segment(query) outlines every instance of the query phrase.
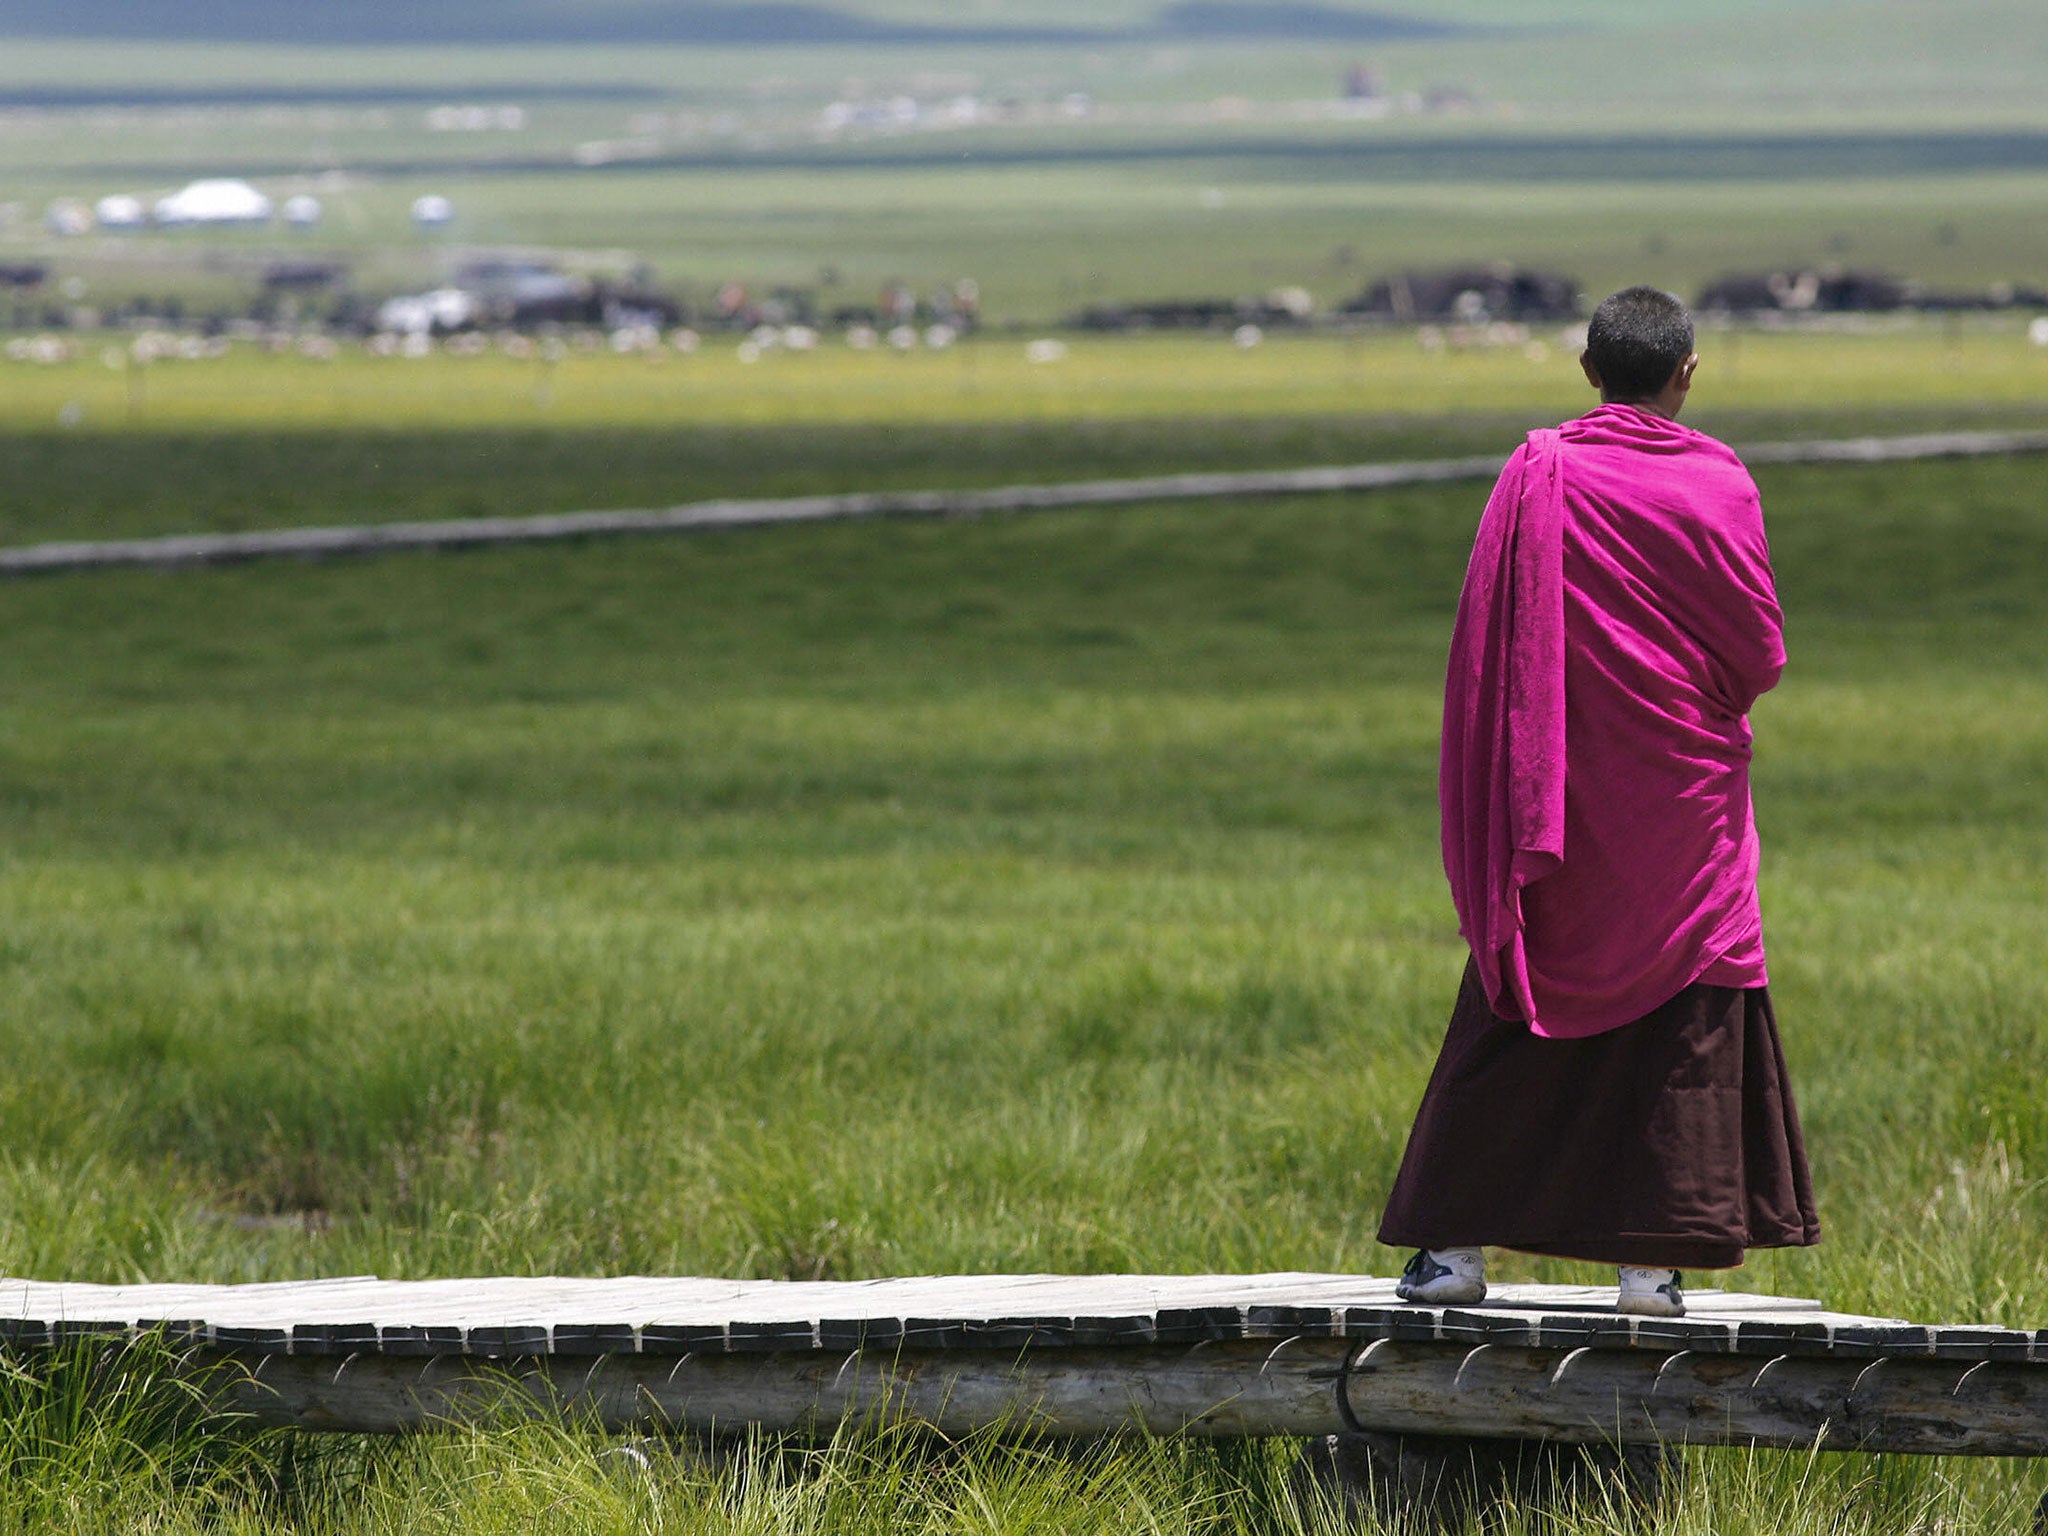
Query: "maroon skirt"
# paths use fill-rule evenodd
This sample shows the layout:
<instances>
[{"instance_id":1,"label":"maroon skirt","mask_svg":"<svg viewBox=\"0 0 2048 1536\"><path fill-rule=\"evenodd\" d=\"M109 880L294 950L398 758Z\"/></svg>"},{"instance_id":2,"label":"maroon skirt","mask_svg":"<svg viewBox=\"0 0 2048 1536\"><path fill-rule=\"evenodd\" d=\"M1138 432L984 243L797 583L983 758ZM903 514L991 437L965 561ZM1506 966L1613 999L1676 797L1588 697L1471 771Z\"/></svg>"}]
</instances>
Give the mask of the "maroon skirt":
<instances>
[{"instance_id":1,"label":"maroon skirt","mask_svg":"<svg viewBox=\"0 0 2048 1536\"><path fill-rule=\"evenodd\" d=\"M1651 1013L1623 1027L1582 1039L1547 1039L1494 1014L1470 963L1381 1223L1379 1241L1408 1249L1490 1245L1600 1263L1707 1269L1738 1267L1746 1249L1814 1245L1820 1234L1798 1120L1767 989L1692 985Z\"/></svg>"}]
</instances>

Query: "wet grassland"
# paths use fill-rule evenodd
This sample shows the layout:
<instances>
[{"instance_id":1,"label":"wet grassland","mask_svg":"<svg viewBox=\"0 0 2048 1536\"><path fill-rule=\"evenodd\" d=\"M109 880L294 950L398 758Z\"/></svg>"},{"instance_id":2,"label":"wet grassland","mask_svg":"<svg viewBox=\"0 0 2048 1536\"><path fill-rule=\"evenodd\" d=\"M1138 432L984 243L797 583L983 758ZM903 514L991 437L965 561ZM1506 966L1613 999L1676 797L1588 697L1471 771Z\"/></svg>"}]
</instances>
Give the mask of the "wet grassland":
<instances>
[{"instance_id":1,"label":"wet grassland","mask_svg":"<svg viewBox=\"0 0 2048 1536\"><path fill-rule=\"evenodd\" d=\"M1461 965L1436 855L1433 768L1442 651L1480 493L1471 485L1348 496L800 528L369 561L49 577L0 585L9 660L0 688L0 1251L10 1272L89 1279L675 1272L804 1277L989 1269L1389 1269L1370 1234ZM1794 659L1756 714L1767 936L1829 1240L1728 1279L1856 1310L2021 1324L2048 1319L2048 1111L2041 1102L2048 694L2038 659L2048 600L2039 459L1760 470ZM1577 403L1519 352L1425 355L1412 339L1181 352L1156 342L1036 368L981 354L982 396L962 392L958 355L564 360L549 426L522 374L492 359L220 359L156 378L140 421L12 430L7 538L590 505L663 504L697 495L1482 451ZM1263 1518L1274 1457L1147 1446L1072 1461L977 1444L939 1457L893 1441L621 1481L597 1439L494 1434L399 1450L354 1446L147 1466L115 1426L8 1452L3 1504L18 1528L113 1528L142 1508L172 1527L507 1528L1239 1530ZM1895 423L2026 422L2023 340L1743 337L1721 421L1757 440ZM2027 1469L1707 1453L1668 1531L2009 1530L2040 1478ZM285 365L358 391L360 415L266 427L260 404ZM683 391L707 369L790 392L763 426L738 385L573 420L583 390ZM800 366L876 370L908 394L859 416L798 382ZM115 376L95 360L0 373L16 402L61 380ZM1840 412L1799 413L1776 358L1790 379L1831 379ZM467 364L492 385L473 397L416 383ZM1857 346L1935 349L1889 374ZM175 406L185 388L219 389L203 426ZM1514 1276L1579 1277L1576 1267L1504 1259Z\"/></svg>"}]
</instances>

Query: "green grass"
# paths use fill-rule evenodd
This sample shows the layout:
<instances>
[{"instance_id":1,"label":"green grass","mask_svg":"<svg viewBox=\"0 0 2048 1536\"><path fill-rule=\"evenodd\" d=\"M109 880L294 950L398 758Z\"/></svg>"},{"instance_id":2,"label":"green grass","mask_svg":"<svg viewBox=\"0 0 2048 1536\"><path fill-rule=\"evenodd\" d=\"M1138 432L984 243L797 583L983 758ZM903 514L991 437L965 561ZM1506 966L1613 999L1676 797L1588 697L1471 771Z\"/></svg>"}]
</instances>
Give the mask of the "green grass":
<instances>
[{"instance_id":1,"label":"green grass","mask_svg":"<svg viewBox=\"0 0 2048 1536\"><path fill-rule=\"evenodd\" d=\"M1431 354L1410 334L1274 339L1247 353L1222 338L1073 338L1062 362L1028 364L1022 337L985 336L944 353L855 353L834 340L814 354L771 353L752 365L739 361L733 336L711 335L697 356L659 359L572 354L552 366L500 357L375 358L351 350L329 363L240 349L226 359L110 368L95 345L56 367L0 363L0 429L13 471L0 489L0 542L667 505L705 498L955 486L1488 453L1586 403L1564 336L1539 329L1531 345ZM1957 428L2042 427L2048 356L2006 319L1832 335L1705 334L1696 420L1736 442Z\"/></svg>"},{"instance_id":2,"label":"green grass","mask_svg":"<svg viewBox=\"0 0 2048 1536\"><path fill-rule=\"evenodd\" d=\"M0 587L12 661L0 697L0 1038L14 1063L0 1095L0 1246L12 1271L95 1279L664 1271L800 1277L979 1269L1386 1269L1370 1233L1454 985L1460 954L1436 863L1432 777L1438 670L1476 492L1454 488L1358 497L782 531L360 563L52 578ZM2034 644L2048 610L2033 460L1763 473L1794 666L1758 713L1766 925L1829 1240L1729 1278L1859 1311L2037 1324L2047 1315L2048 1122L2034 1088L2048 1006L2038 966L2048 708ZM851 1442L818 1460L658 1479L669 1529L915 1529L959 1518L986 1528L1233 1530L1264 1502L1268 1464L1167 1447L1066 1467L991 1446L937 1469ZM287 1497L123 1484L177 1529L226 1499L257 1525L377 1531L423 1517L452 1530L652 1526L645 1486L620 1486L592 1444L489 1436L337 1463ZM1665 1530L2004 1530L2034 1479L2024 1469L1698 1454L1699 1487ZM115 1523L114 1504L79 1494L73 1528ZM1579 1276L1573 1266L1507 1259L1512 1275Z\"/></svg>"}]
</instances>

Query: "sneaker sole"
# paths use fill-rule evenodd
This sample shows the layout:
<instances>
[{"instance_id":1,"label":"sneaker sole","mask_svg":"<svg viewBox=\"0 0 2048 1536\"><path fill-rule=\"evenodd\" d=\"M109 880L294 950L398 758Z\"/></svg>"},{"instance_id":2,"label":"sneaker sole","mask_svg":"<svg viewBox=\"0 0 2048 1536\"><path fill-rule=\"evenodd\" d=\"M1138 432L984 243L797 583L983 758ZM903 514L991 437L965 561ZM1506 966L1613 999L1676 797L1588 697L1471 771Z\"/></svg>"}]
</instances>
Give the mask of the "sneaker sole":
<instances>
[{"instance_id":1,"label":"sneaker sole","mask_svg":"<svg viewBox=\"0 0 2048 1536\"><path fill-rule=\"evenodd\" d=\"M1623 1295L1618 1299L1616 1309L1621 1314L1661 1318L1674 1318L1686 1315L1683 1302L1673 1303L1662 1295L1633 1296Z\"/></svg>"},{"instance_id":2,"label":"sneaker sole","mask_svg":"<svg viewBox=\"0 0 2048 1536\"><path fill-rule=\"evenodd\" d=\"M1472 1304L1483 1300L1487 1292L1486 1283L1459 1278L1447 1278L1407 1292L1396 1291L1400 1300L1414 1304L1427 1305L1459 1305Z\"/></svg>"}]
</instances>

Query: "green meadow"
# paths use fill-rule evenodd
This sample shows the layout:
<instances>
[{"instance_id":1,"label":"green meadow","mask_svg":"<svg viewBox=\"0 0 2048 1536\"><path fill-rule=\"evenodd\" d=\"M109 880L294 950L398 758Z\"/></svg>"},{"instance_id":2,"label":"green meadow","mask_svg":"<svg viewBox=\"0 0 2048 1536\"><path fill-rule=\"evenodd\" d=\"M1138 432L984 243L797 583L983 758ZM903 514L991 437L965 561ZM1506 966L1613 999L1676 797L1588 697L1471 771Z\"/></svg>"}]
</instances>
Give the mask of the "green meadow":
<instances>
[{"instance_id":1,"label":"green meadow","mask_svg":"<svg viewBox=\"0 0 2048 1536\"><path fill-rule=\"evenodd\" d=\"M1462 962L1436 856L1433 773L1440 662L1479 492L1464 486L1317 498L803 528L356 562L58 576L0 585L9 652L0 710L0 1248L11 1272L99 1280L664 1272L840 1278L933 1270L1390 1270L1371 1233ZM2037 658L2048 598L2038 459L1761 471L1794 662L1756 717L1772 975L1814 1159L1828 1241L1725 1278L1862 1312L2035 1325L2048 1317L2048 1117L2040 1093L2048 696ZM1575 408L1563 355L1427 354L1406 343L1088 343L1037 369L1009 342L959 354L565 359L543 408L529 361L250 357L154 367L138 420L101 361L11 367L7 540L100 533L482 510L661 503L694 495L1504 449L1525 423ZM624 1474L605 1439L571 1429L297 1446L179 1419L144 1372L84 1388L88 1363L4 1380L21 1433L0 1445L0 1518L9 1529L1148 1530L1324 1528L1285 1488L1288 1448L1100 1447L1084 1452L859 1438ZM1758 439L1881 426L2036 422L2022 337L1935 331L1885 338L1741 336L1709 424ZM2040 1489L2028 1466L1689 1452L1687 1493L1651 1523L1668 1531L2012 1531ZM1579 1267L1504 1258L1513 1276L1590 1279ZM1827 381L1835 409L1797 410L1798 379ZM38 426L73 397L88 402L76 428ZM847 420L848 379L885 380Z\"/></svg>"},{"instance_id":2,"label":"green meadow","mask_svg":"<svg viewBox=\"0 0 2048 1536\"><path fill-rule=\"evenodd\" d=\"M1056 362L1030 362L1026 335L980 335L941 351L854 350L830 336L813 352L772 349L746 362L739 337L710 333L695 354L563 350L560 356L373 357L351 343L326 361L236 343L222 358L136 363L125 338L81 339L71 360L46 366L0 362L0 436L13 471L0 501L0 541L13 542L663 505L710 498L951 487L1503 452L1527 428L1576 412L1585 396L1565 329L1540 328L1507 345L1426 347L1413 331L1271 337L1247 350L1225 337L1068 337ZM2048 428L2048 349L2030 343L2018 318L1879 323L1863 330L1789 333L1731 330L1705 334L1697 420L1735 443L1948 429Z\"/></svg>"}]
</instances>

